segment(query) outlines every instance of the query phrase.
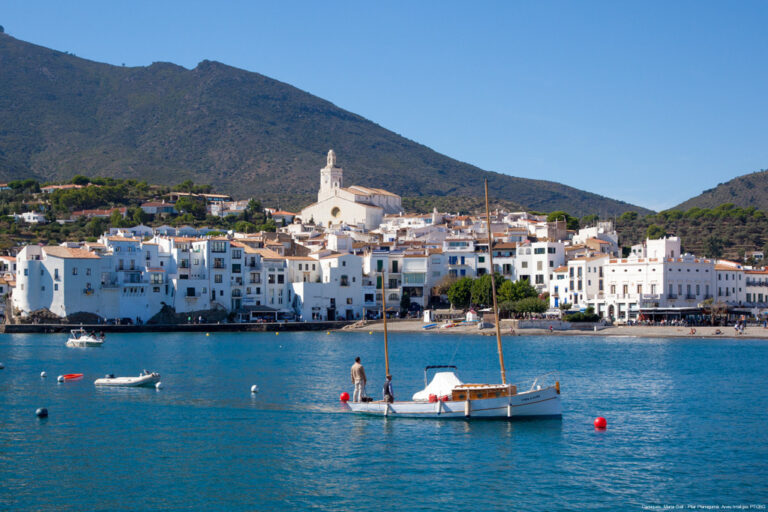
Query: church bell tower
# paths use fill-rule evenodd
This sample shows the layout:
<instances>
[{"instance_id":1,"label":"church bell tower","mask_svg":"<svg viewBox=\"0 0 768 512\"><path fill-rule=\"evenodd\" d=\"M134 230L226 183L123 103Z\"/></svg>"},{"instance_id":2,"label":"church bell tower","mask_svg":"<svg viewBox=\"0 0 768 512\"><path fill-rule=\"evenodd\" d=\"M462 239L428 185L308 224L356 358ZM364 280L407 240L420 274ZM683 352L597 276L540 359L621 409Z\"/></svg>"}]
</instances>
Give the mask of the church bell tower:
<instances>
[{"instance_id":1,"label":"church bell tower","mask_svg":"<svg viewBox=\"0 0 768 512\"><path fill-rule=\"evenodd\" d=\"M343 168L336 166L336 156L332 148L327 155L327 165L321 169L321 179L320 188L318 194L318 202L322 201L337 194L338 189L342 188L343 184Z\"/></svg>"}]
</instances>

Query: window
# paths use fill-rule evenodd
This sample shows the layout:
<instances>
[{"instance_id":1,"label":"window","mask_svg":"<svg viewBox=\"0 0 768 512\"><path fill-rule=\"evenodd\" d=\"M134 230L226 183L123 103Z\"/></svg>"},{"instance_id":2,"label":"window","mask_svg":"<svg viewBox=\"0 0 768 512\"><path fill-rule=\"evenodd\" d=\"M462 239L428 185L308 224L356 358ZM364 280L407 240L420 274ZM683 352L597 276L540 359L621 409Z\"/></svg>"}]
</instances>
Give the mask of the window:
<instances>
[{"instance_id":1,"label":"window","mask_svg":"<svg viewBox=\"0 0 768 512\"><path fill-rule=\"evenodd\" d=\"M72 275L76 275L78 274L78 270L77 267L73 267L72 274Z\"/></svg>"},{"instance_id":2,"label":"window","mask_svg":"<svg viewBox=\"0 0 768 512\"><path fill-rule=\"evenodd\" d=\"M237 274L241 273L241 264L237 263L239 264L233 264L232 267L232 273L236 273Z\"/></svg>"},{"instance_id":3,"label":"window","mask_svg":"<svg viewBox=\"0 0 768 512\"><path fill-rule=\"evenodd\" d=\"M54 284L54 291L58 291L58 284Z\"/></svg>"},{"instance_id":4,"label":"window","mask_svg":"<svg viewBox=\"0 0 768 512\"><path fill-rule=\"evenodd\" d=\"M217 253L221 253L226 252L227 246L227 242L225 241L211 241L211 252Z\"/></svg>"},{"instance_id":5,"label":"window","mask_svg":"<svg viewBox=\"0 0 768 512\"><path fill-rule=\"evenodd\" d=\"M346 301L346 303L350 305L353 304L353 299L351 298L347 298Z\"/></svg>"},{"instance_id":6,"label":"window","mask_svg":"<svg viewBox=\"0 0 768 512\"><path fill-rule=\"evenodd\" d=\"M349 282L348 277L347 275L342 275L340 279L340 286L349 286Z\"/></svg>"},{"instance_id":7,"label":"window","mask_svg":"<svg viewBox=\"0 0 768 512\"><path fill-rule=\"evenodd\" d=\"M537 261L537 270L540 271L543 269L543 262L541 261Z\"/></svg>"},{"instance_id":8,"label":"window","mask_svg":"<svg viewBox=\"0 0 768 512\"><path fill-rule=\"evenodd\" d=\"M545 248L535 248L534 250L534 254L545 254Z\"/></svg>"},{"instance_id":9,"label":"window","mask_svg":"<svg viewBox=\"0 0 768 512\"><path fill-rule=\"evenodd\" d=\"M549 254L554 254L556 253L556 249L553 247L550 247L546 249Z\"/></svg>"},{"instance_id":10,"label":"window","mask_svg":"<svg viewBox=\"0 0 768 512\"><path fill-rule=\"evenodd\" d=\"M485 261L485 257L483 256L479 256L478 260L480 263L484 263Z\"/></svg>"},{"instance_id":11,"label":"window","mask_svg":"<svg viewBox=\"0 0 768 512\"><path fill-rule=\"evenodd\" d=\"M220 284L223 282L223 278L222 274L215 274L214 277L214 282L218 284Z\"/></svg>"},{"instance_id":12,"label":"window","mask_svg":"<svg viewBox=\"0 0 768 512\"><path fill-rule=\"evenodd\" d=\"M279 284L283 284L284 282L284 275L282 274L278 274L277 277L277 283Z\"/></svg>"},{"instance_id":13,"label":"window","mask_svg":"<svg viewBox=\"0 0 768 512\"><path fill-rule=\"evenodd\" d=\"M626 284L622 286L622 293L625 295L629 294L628 293L628 284L627 286Z\"/></svg>"},{"instance_id":14,"label":"window","mask_svg":"<svg viewBox=\"0 0 768 512\"><path fill-rule=\"evenodd\" d=\"M544 275L540 274L537 274L535 277L535 283L538 284L543 284L544 282Z\"/></svg>"},{"instance_id":15,"label":"window","mask_svg":"<svg viewBox=\"0 0 768 512\"><path fill-rule=\"evenodd\" d=\"M521 267L525 269L528 268L528 263L527 261L524 261L521 263Z\"/></svg>"},{"instance_id":16,"label":"window","mask_svg":"<svg viewBox=\"0 0 768 512\"><path fill-rule=\"evenodd\" d=\"M298 270L300 270L301 272L302 268L302 264L300 262L298 265Z\"/></svg>"},{"instance_id":17,"label":"window","mask_svg":"<svg viewBox=\"0 0 768 512\"><path fill-rule=\"evenodd\" d=\"M232 252L232 258L235 259L240 259L242 256L242 249L233 249Z\"/></svg>"},{"instance_id":18,"label":"window","mask_svg":"<svg viewBox=\"0 0 768 512\"><path fill-rule=\"evenodd\" d=\"M57 280L59 279L59 269L57 268L58 269L54 269L54 279Z\"/></svg>"},{"instance_id":19,"label":"window","mask_svg":"<svg viewBox=\"0 0 768 512\"><path fill-rule=\"evenodd\" d=\"M27 276L28 276L28 270L26 267L24 270L24 275Z\"/></svg>"},{"instance_id":20,"label":"window","mask_svg":"<svg viewBox=\"0 0 768 512\"><path fill-rule=\"evenodd\" d=\"M159 293L160 291L160 287L158 286L154 287L153 288L153 292L155 293Z\"/></svg>"},{"instance_id":21,"label":"window","mask_svg":"<svg viewBox=\"0 0 768 512\"><path fill-rule=\"evenodd\" d=\"M90 276L91 274L91 270L92 269L88 268L86 270L86 276Z\"/></svg>"}]
</instances>

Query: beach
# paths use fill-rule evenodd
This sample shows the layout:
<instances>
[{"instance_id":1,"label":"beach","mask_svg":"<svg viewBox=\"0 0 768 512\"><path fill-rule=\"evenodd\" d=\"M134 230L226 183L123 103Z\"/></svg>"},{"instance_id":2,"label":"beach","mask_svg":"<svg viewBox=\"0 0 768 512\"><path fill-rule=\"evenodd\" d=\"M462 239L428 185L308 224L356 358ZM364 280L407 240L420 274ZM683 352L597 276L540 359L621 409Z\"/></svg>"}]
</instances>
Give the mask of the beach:
<instances>
[{"instance_id":1,"label":"beach","mask_svg":"<svg viewBox=\"0 0 768 512\"><path fill-rule=\"evenodd\" d=\"M573 329L562 330L536 329L515 329L514 335L526 335L571 336L577 335L588 336L643 337L668 338L682 337L687 338L699 337L706 338L731 338L736 337L762 339L768 339L768 330L760 326L749 326L744 329L742 334L737 334L733 326L694 326L695 334L691 333L691 327L675 326L609 326L599 327L598 331ZM420 320L388 320L387 327L389 332L431 332L443 334L458 334L495 335L495 329L492 327L479 330L475 324L459 325L449 328L440 328L441 323L433 329L427 330L423 329L424 323ZM383 331L383 321L371 321L364 325L358 324L348 326L343 330L365 330L377 332ZM501 335L506 336L512 335L512 320L501 320Z\"/></svg>"}]
</instances>

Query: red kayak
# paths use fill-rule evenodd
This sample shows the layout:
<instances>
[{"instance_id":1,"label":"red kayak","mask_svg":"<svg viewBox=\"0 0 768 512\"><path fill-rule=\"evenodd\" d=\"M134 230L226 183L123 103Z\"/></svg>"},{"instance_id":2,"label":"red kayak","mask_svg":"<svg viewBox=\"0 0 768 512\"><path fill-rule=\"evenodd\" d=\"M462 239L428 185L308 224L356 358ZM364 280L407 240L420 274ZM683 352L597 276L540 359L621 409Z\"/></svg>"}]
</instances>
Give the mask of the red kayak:
<instances>
[{"instance_id":1,"label":"red kayak","mask_svg":"<svg viewBox=\"0 0 768 512\"><path fill-rule=\"evenodd\" d=\"M73 374L67 374L63 375L63 379L66 381L67 380L75 380L80 379L84 376L83 375L82 373L77 373Z\"/></svg>"}]
</instances>

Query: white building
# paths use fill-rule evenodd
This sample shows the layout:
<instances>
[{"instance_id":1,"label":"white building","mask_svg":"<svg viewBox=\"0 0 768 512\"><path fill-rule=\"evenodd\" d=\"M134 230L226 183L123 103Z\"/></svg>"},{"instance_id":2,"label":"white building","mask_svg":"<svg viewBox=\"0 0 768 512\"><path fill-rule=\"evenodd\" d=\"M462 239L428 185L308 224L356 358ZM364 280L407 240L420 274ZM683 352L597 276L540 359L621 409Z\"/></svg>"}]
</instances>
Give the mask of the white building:
<instances>
[{"instance_id":1,"label":"white building","mask_svg":"<svg viewBox=\"0 0 768 512\"><path fill-rule=\"evenodd\" d=\"M336 157L334 151L330 150L327 157L327 165L320 172L320 188L318 194L318 201L308 206L301 211L300 216L303 222L311 221L318 225L329 226L344 224L354 226L362 226L367 229L375 229L380 225L385 213L398 213L402 209L400 196L381 189L377 189L359 186L343 187L343 169L336 165Z\"/></svg>"}]
</instances>

